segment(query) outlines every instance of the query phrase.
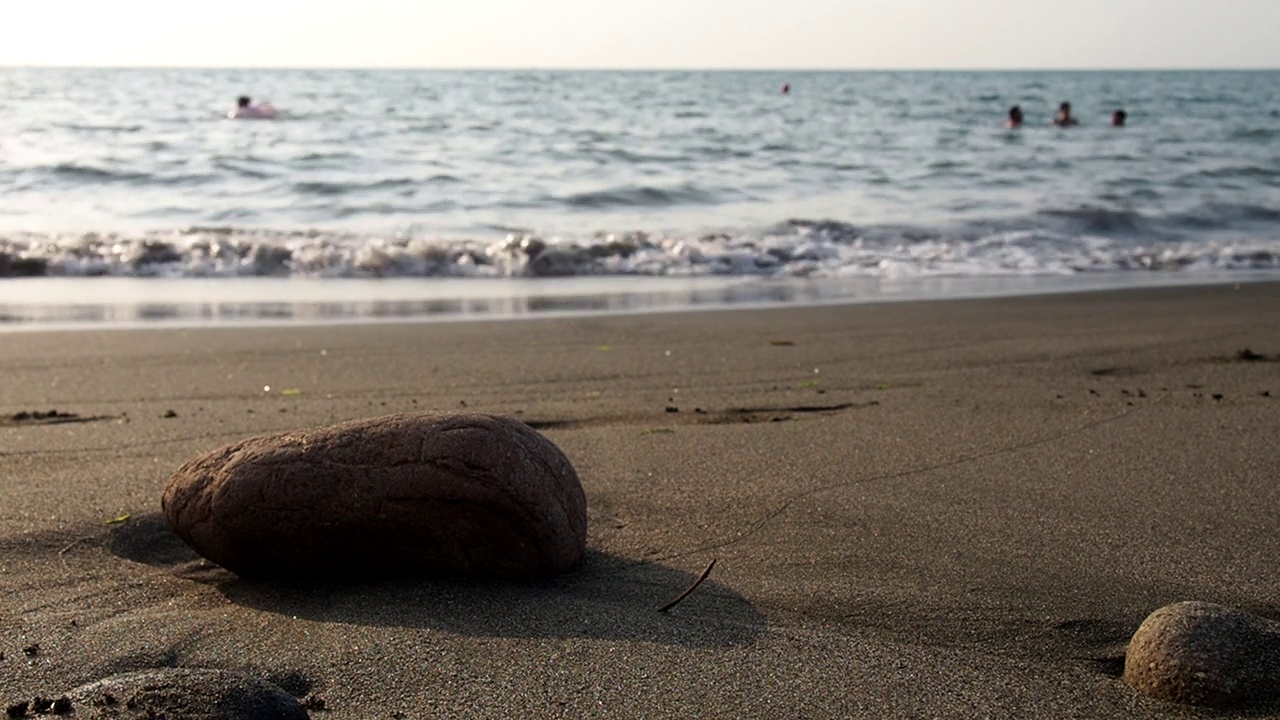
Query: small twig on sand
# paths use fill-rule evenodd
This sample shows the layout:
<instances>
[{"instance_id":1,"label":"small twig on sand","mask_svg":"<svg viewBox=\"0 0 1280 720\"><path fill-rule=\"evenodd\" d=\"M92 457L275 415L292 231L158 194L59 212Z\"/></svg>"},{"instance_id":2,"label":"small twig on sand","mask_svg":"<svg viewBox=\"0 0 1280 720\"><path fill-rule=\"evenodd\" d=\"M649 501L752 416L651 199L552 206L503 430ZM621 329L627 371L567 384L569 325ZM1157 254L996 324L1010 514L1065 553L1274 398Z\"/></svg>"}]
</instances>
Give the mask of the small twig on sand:
<instances>
[{"instance_id":1,"label":"small twig on sand","mask_svg":"<svg viewBox=\"0 0 1280 720\"><path fill-rule=\"evenodd\" d=\"M716 563L717 559L713 559L699 577L694 581L692 585L671 601L657 611L665 614L666 613L696 590L699 586L710 574Z\"/></svg>"},{"instance_id":2,"label":"small twig on sand","mask_svg":"<svg viewBox=\"0 0 1280 720\"><path fill-rule=\"evenodd\" d=\"M65 566L66 560L65 556L72 548L81 543L92 540L94 538L87 536L76 539L69 543L60 550L57 553Z\"/></svg>"}]
</instances>

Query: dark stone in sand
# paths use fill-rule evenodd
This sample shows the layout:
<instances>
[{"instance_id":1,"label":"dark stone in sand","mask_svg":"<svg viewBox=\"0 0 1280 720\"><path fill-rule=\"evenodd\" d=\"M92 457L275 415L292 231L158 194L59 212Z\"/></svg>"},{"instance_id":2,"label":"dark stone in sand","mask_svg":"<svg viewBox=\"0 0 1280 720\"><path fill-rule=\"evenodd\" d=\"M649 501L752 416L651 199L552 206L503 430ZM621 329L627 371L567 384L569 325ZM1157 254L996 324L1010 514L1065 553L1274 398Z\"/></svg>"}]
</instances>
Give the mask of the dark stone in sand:
<instances>
[{"instance_id":1,"label":"dark stone in sand","mask_svg":"<svg viewBox=\"0 0 1280 720\"><path fill-rule=\"evenodd\" d=\"M1124 680L1138 691L1155 698L1176 703L1220 707L1280 699L1280 624L1240 610L1205 602L1182 602L1156 610L1142 623L1129 644L1125 659Z\"/></svg>"},{"instance_id":2,"label":"dark stone in sand","mask_svg":"<svg viewBox=\"0 0 1280 720\"><path fill-rule=\"evenodd\" d=\"M103 720L110 718L153 718L165 717L177 720L307 720L309 714L294 698L277 686L264 680L226 671L199 669L165 669L144 671L114 676L75 689L67 694L73 705L76 719Z\"/></svg>"},{"instance_id":3,"label":"dark stone in sand","mask_svg":"<svg viewBox=\"0 0 1280 720\"><path fill-rule=\"evenodd\" d=\"M188 462L175 473L165 490L162 505L169 524L181 538L208 559L244 577L446 574L527 579L569 571L579 563L585 548L587 520L585 495L571 463L554 444L525 424L511 418L480 414L409 415L405 414L249 439L219 449Z\"/></svg>"}]
</instances>

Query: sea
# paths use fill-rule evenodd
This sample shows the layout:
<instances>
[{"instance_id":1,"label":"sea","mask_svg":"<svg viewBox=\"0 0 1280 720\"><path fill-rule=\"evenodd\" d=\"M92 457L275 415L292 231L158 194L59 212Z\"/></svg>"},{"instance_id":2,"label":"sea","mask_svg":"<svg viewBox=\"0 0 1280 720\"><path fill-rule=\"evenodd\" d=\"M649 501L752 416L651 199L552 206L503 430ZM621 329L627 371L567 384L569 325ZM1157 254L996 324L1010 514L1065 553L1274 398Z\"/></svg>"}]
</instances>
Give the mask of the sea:
<instances>
[{"instance_id":1,"label":"sea","mask_svg":"<svg viewBox=\"0 0 1280 720\"><path fill-rule=\"evenodd\" d=\"M0 68L0 329L442 320L992 296L1280 278L1280 71L1079 72L511 71ZM238 95L273 104L276 120L228 120ZM1062 101L1071 101L1080 126L1057 129L1049 121ZM1027 125L1011 131L1003 123L1012 105L1023 108ZM1115 109L1128 112L1126 128L1109 127Z\"/></svg>"}]
</instances>

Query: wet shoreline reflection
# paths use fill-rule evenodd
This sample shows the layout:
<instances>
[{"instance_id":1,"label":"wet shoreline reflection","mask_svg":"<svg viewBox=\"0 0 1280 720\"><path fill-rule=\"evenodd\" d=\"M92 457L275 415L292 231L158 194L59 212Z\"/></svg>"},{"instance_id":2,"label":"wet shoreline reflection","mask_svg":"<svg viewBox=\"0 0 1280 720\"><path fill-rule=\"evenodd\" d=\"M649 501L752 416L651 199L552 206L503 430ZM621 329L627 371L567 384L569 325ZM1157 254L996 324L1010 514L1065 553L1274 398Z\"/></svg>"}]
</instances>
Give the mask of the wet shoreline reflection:
<instances>
[{"instance_id":1,"label":"wet shoreline reflection","mask_svg":"<svg viewBox=\"0 0 1280 720\"><path fill-rule=\"evenodd\" d=\"M647 278L609 281L572 279L542 282L503 282L465 281L452 283L327 281L222 280L205 282L135 279L83 279L45 278L0 281L0 331L172 326L218 326L358 323L367 322L458 321L594 314L619 314L762 306L815 305L913 300L935 300L1277 279L1274 273L1169 276L1101 274L1091 276L879 279L759 280L704 278Z\"/></svg>"}]
</instances>

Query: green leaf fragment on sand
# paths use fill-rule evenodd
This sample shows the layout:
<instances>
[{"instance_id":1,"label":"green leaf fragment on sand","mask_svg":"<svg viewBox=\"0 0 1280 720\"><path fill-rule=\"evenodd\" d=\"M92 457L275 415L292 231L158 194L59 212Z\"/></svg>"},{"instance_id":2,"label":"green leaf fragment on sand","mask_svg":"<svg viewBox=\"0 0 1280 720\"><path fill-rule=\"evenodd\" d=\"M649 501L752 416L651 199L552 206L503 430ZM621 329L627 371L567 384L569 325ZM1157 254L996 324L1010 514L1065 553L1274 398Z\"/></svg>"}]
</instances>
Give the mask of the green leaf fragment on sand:
<instances>
[{"instance_id":1,"label":"green leaf fragment on sand","mask_svg":"<svg viewBox=\"0 0 1280 720\"><path fill-rule=\"evenodd\" d=\"M816 387L820 384L818 380L805 381L807 382L800 383L799 387L804 388L811 388Z\"/></svg>"},{"instance_id":2,"label":"green leaf fragment on sand","mask_svg":"<svg viewBox=\"0 0 1280 720\"><path fill-rule=\"evenodd\" d=\"M131 518L131 514L127 513L113 518L106 519L103 524L108 525L118 524L126 522Z\"/></svg>"},{"instance_id":3,"label":"green leaf fragment on sand","mask_svg":"<svg viewBox=\"0 0 1280 720\"><path fill-rule=\"evenodd\" d=\"M288 396L296 396L301 395L302 391L297 388L289 388L281 391L281 395Z\"/></svg>"},{"instance_id":4,"label":"green leaf fragment on sand","mask_svg":"<svg viewBox=\"0 0 1280 720\"><path fill-rule=\"evenodd\" d=\"M609 345L599 345L597 348L598 351L603 352L610 352L613 348Z\"/></svg>"}]
</instances>

